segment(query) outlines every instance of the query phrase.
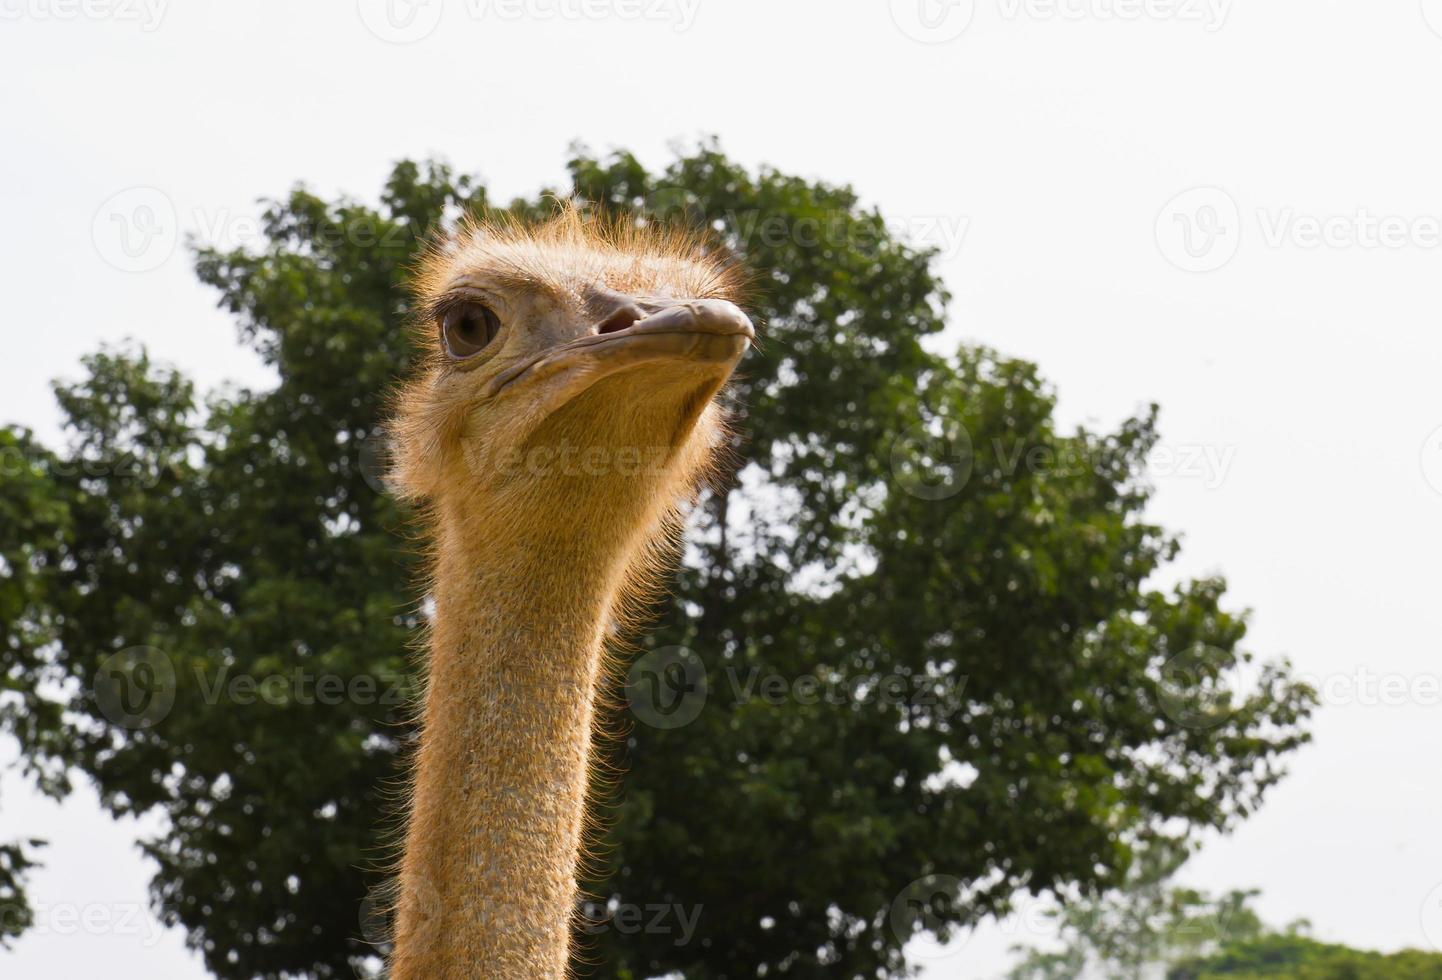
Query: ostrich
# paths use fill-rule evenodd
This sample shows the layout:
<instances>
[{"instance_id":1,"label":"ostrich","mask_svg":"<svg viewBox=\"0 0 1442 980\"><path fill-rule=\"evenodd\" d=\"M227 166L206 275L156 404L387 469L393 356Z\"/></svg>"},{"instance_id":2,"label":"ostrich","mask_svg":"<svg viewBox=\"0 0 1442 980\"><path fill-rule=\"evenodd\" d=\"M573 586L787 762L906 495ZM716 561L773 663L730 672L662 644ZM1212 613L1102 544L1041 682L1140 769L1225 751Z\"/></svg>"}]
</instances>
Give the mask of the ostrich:
<instances>
[{"instance_id":1,"label":"ostrich","mask_svg":"<svg viewBox=\"0 0 1442 980\"><path fill-rule=\"evenodd\" d=\"M394 482L403 495L423 503L431 546L430 591L434 603L419 744L414 763L412 805L401 857L391 975L395 980L563 978L567 968L598 683L603 675L606 640L648 605L659 577L675 560L681 509L703 484L720 449L725 422L717 397L754 337L752 323L735 304L740 277L716 250L680 234L599 221L570 208L534 228L514 221L467 225L423 261L415 282L429 362L398 396L392 427Z\"/></svg>"}]
</instances>

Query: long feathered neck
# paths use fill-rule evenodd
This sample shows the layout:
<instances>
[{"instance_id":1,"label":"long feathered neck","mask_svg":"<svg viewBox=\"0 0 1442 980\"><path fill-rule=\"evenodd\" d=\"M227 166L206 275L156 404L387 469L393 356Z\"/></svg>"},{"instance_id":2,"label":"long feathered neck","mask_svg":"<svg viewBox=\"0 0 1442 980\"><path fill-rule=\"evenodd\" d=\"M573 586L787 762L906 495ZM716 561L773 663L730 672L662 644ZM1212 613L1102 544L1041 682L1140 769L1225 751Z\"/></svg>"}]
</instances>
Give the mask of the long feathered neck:
<instances>
[{"instance_id":1,"label":"long feathered neck","mask_svg":"<svg viewBox=\"0 0 1442 980\"><path fill-rule=\"evenodd\" d=\"M439 506L429 675L414 775L414 796L400 876L392 976L396 980L558 980L566 975L590 761L593 718L606 634L629 601L637 568L674 530L674 519L644 496L630 503L556 522L536 520L541 501L522 507L476 498ZM551 487L547 499L568 500L566 487Z\"/></svg>"}]
</instances>

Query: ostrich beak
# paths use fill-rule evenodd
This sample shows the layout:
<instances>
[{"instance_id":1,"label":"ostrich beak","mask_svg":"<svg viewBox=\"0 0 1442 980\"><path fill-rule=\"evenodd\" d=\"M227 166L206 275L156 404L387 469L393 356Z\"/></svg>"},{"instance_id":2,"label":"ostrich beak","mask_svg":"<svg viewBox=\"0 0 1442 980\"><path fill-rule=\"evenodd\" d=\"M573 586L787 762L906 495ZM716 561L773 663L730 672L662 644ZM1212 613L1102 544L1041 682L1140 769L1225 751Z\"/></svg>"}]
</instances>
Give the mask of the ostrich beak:
<instances>
[{"instance_id":1,"label":"ostrich beak","mask_svg":"<svg viewBox=\"0 0 1442 980\"><path fill-rule=\"evenodd\" d=\"M732 364L746 351L756 336L752 321L733 303L715 299L687 301L664 307L654 313L631 319L612 317L598 325L596 332L568 345L571 349L618 345L634 348L639 347L657 355Z\"/></svg>"},{"instance_id":2,"label":"ostrich beak","mask_svg":"<svg viewBox=\"0 0 1442 980\"><path fill-rule=\"evenodd\" d=\"M752 322L738 306L725 300L705 299L669 303L647 313L635 302L619 307L594 325L582 337L549 349L507 369L488 382L488 394L495 396L519 381L529 385L547 382L555 385L562 401L570 399L599 380L627 369L654 362L671 362L678 371L714 375L717 387L724 382L756 337Z\"/></svg>"}]
</instances>

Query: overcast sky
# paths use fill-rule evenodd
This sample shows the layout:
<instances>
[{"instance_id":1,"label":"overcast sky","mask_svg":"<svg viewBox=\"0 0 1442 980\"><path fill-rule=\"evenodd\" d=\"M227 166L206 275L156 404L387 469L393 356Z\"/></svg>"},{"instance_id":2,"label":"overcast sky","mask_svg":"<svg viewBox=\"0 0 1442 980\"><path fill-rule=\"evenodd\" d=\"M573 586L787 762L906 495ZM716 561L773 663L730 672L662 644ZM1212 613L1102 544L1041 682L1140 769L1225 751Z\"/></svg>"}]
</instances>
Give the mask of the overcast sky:
<instances>
[{"instance_id":1,"label":"overcast sky","mask_svg":"<svg viewBox=\"0 0 1442 980\"><path fill-rule=\"evenodd\" d=\"M1435 102L1442 85L1442 0L1056 0L489 0L211 4L158 0L0 0L0 324L0 418L60 439L49 382L103 342L135 337L209 387L228 379L263 384L267 377L192 274L181 239L244 240L262 197L282 194L295 182L372 199L394 159L436 154L484 176L502 198L562 182L568 143L627 148L660 167L672 142L714 133L739 160L852 185L905 232L944 248L941 269L955 296L944 346L977 341L1036 361L1058 390L1063 421L1110 426L1152 400L1161 403L1166 452L1155 458L1156 518L1186 537L1174 576L1224 572L1235 604L1255 609L1250 646L1264 656L1288 655L1324 692L1314 745L1295 757L1292 776L1236 835L1209 843L1187 878L1208 888L1259 887L1271 922L1309 918L1322 937L1371 948L1442 947L1442 693L1442 535L1442 135ZM5 977L201 978L199 963L142 915L148 871L130 845L143 828L110 822L86 790L56 807L10 774L0 788L0 839L33 834L54 842L33 882L43 927L0 958ZM930 980L996 976L1010 943L1034 938L1034 915L931 952Z\"/></svg>"}]
</instances>

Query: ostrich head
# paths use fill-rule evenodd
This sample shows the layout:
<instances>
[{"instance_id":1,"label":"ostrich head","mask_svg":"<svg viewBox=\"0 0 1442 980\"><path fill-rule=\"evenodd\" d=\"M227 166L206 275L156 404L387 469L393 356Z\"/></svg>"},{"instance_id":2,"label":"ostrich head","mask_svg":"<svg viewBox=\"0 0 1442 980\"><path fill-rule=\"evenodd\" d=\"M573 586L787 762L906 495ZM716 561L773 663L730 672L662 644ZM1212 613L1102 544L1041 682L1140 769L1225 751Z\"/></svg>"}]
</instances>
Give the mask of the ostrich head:
<instances>
[{"instance_id":1,"label":"ostrich head","mask_svg":"<svg viewBox=\"0 0 1442 980\"><path fill-rule=\"evenodd\" d=\"M428 253L417 276L419 321L427 364L401 395L392 432L396 451L393 478L402 492L435 504L443 518L535 523L538 511L563 512L571 519L632 526L663 514L703 478L725 428L717 396L755 335L750 320L734 303L740 276L715 248L679 234L592 219L568 209L535 227L512 221L466 224L452 239ZM479 501L485 501L485 518L475 516Z\"/></svg>"}]
</instances>

